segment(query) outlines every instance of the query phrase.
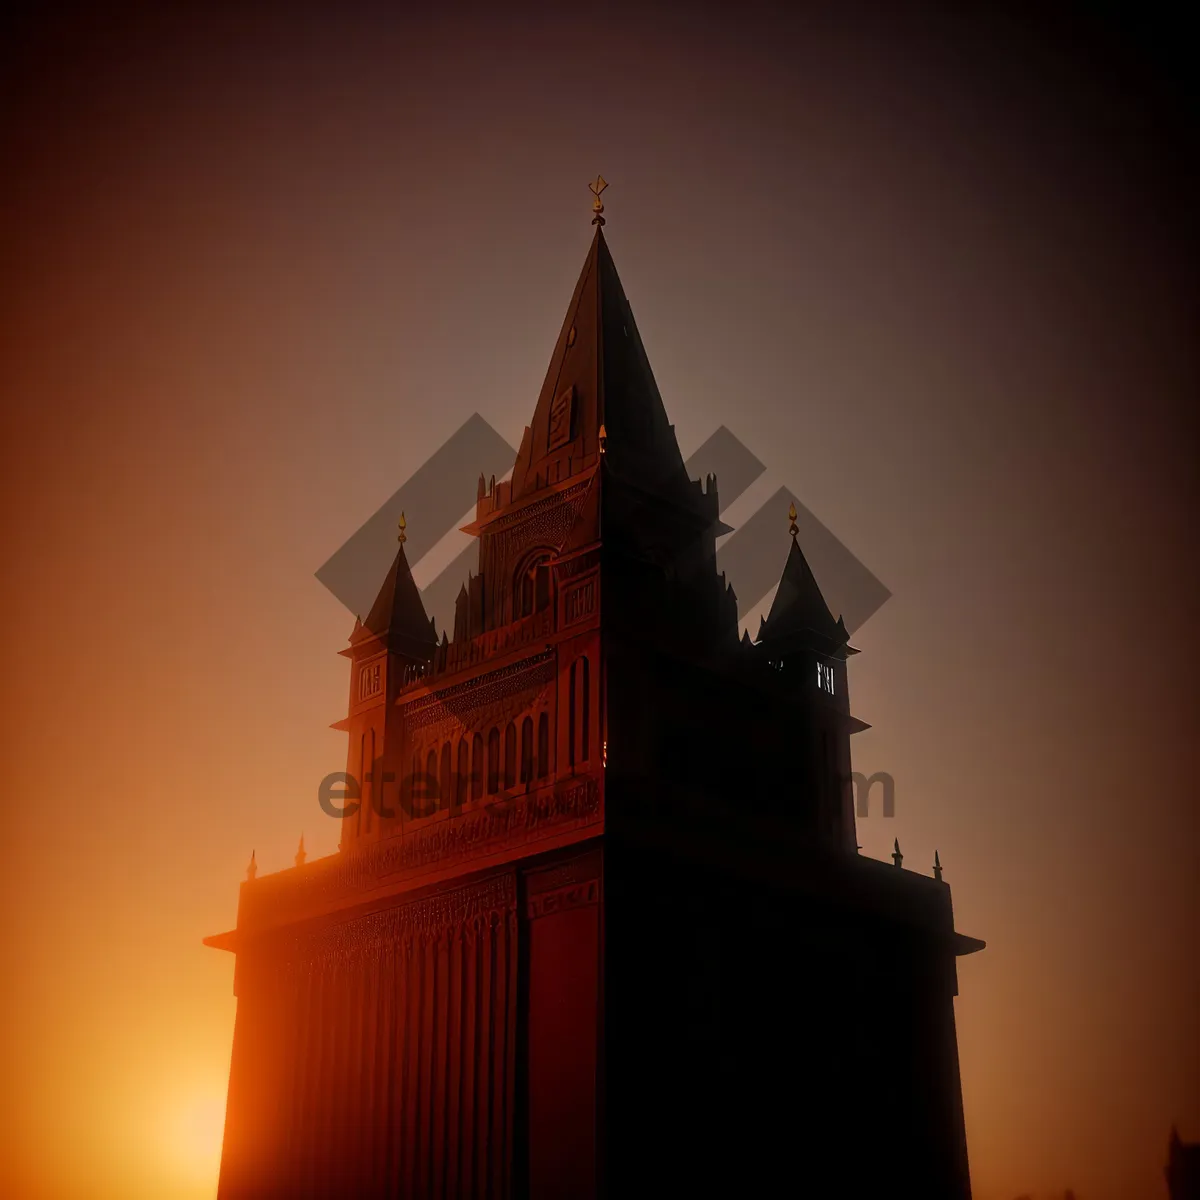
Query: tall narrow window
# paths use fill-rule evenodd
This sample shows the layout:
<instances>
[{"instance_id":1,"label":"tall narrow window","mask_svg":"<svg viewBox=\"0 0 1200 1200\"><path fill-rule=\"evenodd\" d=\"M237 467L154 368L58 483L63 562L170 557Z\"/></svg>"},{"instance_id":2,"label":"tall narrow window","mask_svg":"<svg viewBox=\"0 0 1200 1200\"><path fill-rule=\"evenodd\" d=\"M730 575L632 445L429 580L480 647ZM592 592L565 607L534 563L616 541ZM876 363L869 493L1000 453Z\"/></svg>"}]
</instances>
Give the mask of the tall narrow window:
<instances>
[{"instance_id":1,"label":"tall narrow window","mask_svg":"<svg viewBox=\"0 0 1200 1200\"><path fill-rule=\"evenodd\" d=\"M355 829L356 836L363 834L365 821L364 810L369 809L369 803L367 775L369 768L367 764L367 742L366 735L364 732L360 737L360 752L358 762L358 776L360 803L356 814Z\"/></svg>"},{"instance_id":2,"label":"tall narrow window","mask_svg":"<svg viewBox=\"0 0 1200 1200\"><path fill-rule=\"evenodd\" d=\"M531 717L526 716L522 722L521 733L521 782L528 784L533 778L534 773L533 754L533 723Z\"/></svg>"},{"instance_id":3,"label":"tall narrow window","mask_svg":"<svg viewBox=\"0 0 1200 1200\"><path fill-rule=\"evenodd\" d=\"M549 773L549 714L544 712L540 714L538 725L538 735L537 772L539 778L546 778Z\"/></svg>"},{"instance_id":4,"label":"tall narrow window","mask_svg":"<svg viewBox=\"0 0 1200 1200\"><path fill-rule=\"evenodd\" d=\"M581 760L586 763L590 757L590 697L589 674L589 660L585 656L582 660L581 680Z\"/></svg>"},{"instance_id":5,"label":"tall narrow window","mask_svg":"<svg viewBox=\"0 0 1200 1200\"><path fill-rule=\"evenodd\" d=\"M375 812L380 805L378 788L382 785L375 778L374 766L375 752L375 732L372 728L364 738L364 758L362 772L366 786L362 789L363 797L363 808L365 812L366 831L368 835L372 830Z\"/></svg>"},{"instance_id":6,"label":"tall narrow window","mask_svg":"<svg viewBox=\"0 0 1200 1200\"><path fill-rule=\"evenodd\" d=\"M456 804L458 808L464 807L467 802L470 772L470 748L467 740L464 736L459 742L458 746L457 777L455 781L455 790Z\"/></svg>"},{"instance_id":7,"label":"tall narrow window","mask_svg":"<svg viewBox=\"0 0 1200 1200\"><path fill-rule=\"evenodd\" d=\"M423 801L433 800L435 807L438 796L438 774L437 755L435 750L431 749L427 755L425 777L422 781L421 797ZM423 803L420 808L420 815L428 815L432 811L431 807Z\"/></svg>"},{"instance_id":8,"label":"tall narrow window","mask_svg":"<svg viewBox=\"0 0 1200 1200\"><path fill-rule=\"evenodd\" d=\"M494 727L490 730L488 737L487 762L487 791L489 795L495 795L499 789L500 767L500 741L498 729Z\"/></svg>"},{"instance_id":9,"label":"tall narrow window","mask_svg":"<svg viewBox=\"0 0 1200 1200\"><path fill-rule=\"evenodd\" d=\"M419 752L413 754L410 776L402 782L402 796L405 806L404 810L408 816L416 816L424 800L424 786L421 776L421 764Z\"/></svg>"},{"instance_id":10,"label":"tall narrow window","mask_svg":"<svg viewBox=\"0 0 1200 1200\"><path fill-rule=\"evenodd\" d=\"M453 797L452 784L452 756L451 745L448 740L442 747L439 780L439 806L448 806Z\"/></svg>"},{"instance_id":11,"label":"tall narrow window","mask_svg":"<svg viewBox=\"0 0 1200 1200\"><path fill-rule=\"evenodd\" d=\"M505 737L504 785L506 789L515 786L517 767L517 741L515 724L510 722L506 728Z\"/></svg>"},{"instance_id":12,"label":"tall narrow window","mask_svg":"<svg viewBox=\"0 0 1200 1200\"><path fill-rule=\"evenodd\" d=\"M471 775L470 794L473 801L479 800L483 796L485 766L484 759L484 741L481 733L476 733L473 738L471 758Z\"/></svg>"},{"instance_id":13,"label":"tall narrow window","mask_svg":"<svg viewBox=\"0 0 1200 1200\"><path fill-rule=\"evenodd\" d=\"M571 665L569 677L568 720L568 765L573 768L576 761L576 707L578 660Z\"/></svg>"}]
</instances>

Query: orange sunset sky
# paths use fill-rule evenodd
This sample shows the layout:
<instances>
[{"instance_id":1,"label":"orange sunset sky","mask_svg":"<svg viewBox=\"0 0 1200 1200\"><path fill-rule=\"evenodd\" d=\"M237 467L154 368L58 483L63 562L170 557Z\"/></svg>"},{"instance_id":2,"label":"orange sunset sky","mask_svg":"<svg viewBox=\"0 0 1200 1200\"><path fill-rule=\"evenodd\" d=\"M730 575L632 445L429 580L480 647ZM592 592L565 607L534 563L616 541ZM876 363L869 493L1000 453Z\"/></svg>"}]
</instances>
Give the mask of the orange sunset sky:
<instances>
[{"instance_id":1,"label":"orange sunset sky","mask_svg":"<svg viewBox=\"0 0 1200 1200\"><path fill-rule=\"evenodd\" d=\"M1200 1140L1196 488L1195 108L1167 25L1131 27L1070 7L1054 22L849 5L820 8L558 6L546 9L289 5L72 8L10 16L2 42L0 392L3 401L5 846L0 1195L18 1197L214 1197L235 1005L232 956L202 947L201 937L230 928L251 848L263 872L289 866L302 831L311 857L335 851L339 831L316 803L321 777L343 767L349 614L313 573L475 411L517 445L591 236L588 180L604 173L608 239L685 456L725 423L767 466L766 491L787 485L894 593L854 638L852 705L873 728L855 739L855 768L896 778L896 817L860 821L863 852L884 859L898 837L909 867L926 871L939 850L961 929L989 948L960 962L957 1010L969 1149L976 1200L1077 1191L1080 1200L1156 1200L1171 1126ZM875 1111L848 1113L869 1153Z\"/></svg>"}]
</instances>

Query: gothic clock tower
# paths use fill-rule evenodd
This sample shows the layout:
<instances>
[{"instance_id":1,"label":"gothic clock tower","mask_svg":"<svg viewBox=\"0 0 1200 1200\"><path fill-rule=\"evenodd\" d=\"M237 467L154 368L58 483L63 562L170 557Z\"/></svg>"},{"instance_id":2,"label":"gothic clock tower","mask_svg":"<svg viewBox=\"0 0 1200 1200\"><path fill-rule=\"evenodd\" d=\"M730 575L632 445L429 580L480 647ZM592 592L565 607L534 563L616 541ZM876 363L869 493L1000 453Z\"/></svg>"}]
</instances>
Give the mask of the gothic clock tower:
<instances>
[{"instance_id":1,"label":"gothic clock tower","mask_svg":"<svg viewBox=\"0 0 1200 1200\"><path fill-rule=\"evenodd\" d=\"M346 805L339 853L243 883L236 930L207 940L236 954L237 1015L219 1196L504 1196L570 1200L633 1194L762 1194L789 1177L816 1195L874 1196L886 1189L965 1200L969 1186L954 1024L955 958L983 945L955 932L946 883L858 856L849 794L850 736L864 726L849 714L846 627L830 613L795 536L780 535L781 582L757 640L739 639L736 598L714 563L721 523L716 479L690 480L604 234L598 178L593 237L509 480L479 479L474 522L479 564L459 591L452 634L434 635L401 546L370 613L350 635L349 774L362 781L357 802Z\"/></svg>"}]
</instances>

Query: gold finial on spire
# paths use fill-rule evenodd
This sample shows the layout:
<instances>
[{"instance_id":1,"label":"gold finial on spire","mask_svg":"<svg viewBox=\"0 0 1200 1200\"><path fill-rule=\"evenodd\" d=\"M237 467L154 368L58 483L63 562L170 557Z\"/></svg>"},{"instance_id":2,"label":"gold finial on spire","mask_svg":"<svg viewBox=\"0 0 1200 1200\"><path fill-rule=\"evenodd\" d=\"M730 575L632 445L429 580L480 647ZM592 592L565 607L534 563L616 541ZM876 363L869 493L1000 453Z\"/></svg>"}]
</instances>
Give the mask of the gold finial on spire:
<instances>
[{"instance_id":1,"label":"gold finial on spire","mask_svg":"<svg viewBox=\"0 0 1200 1200\"><path fill-rule=\"evenodd\" d=\"M602 192L609 186L600 174L594 181L588 185L594 196L593 207L594 216L592 221L593 225L603 226L605 222L603 215L604 207L600 197Z\"/></svg>"},{"instance_id":2,"label":"gold finial on spire","mask_svg":"<svg viewBox=\"0 0 1200 1200\"><path fill-rule=\"evenodd\" d=\"M252 853L247 870L247 880L251 881L255 879L257 872L257 867L255 853L252 849Z\"/></svg>"},{"instance_id":3,"label":"gold finial on spire","mask_svg":"<svg viewBox=\"0 0 1200 1200\"><path fill-rule=\"evenodd\" d=\"M789 504L789 510L788 514L790 523L789 532L794 538L798 533L797 518L798 514L794 503Z\"/></svg>"},{"instance_id":4,"label":"gold finial on spire","mask_svg":"<svg viewBox=\"0 0 1200 1200\"><path fill-rule=\"evenodd\" d=\"M298 850L295 857L295 867L302 867L306 859L306 854L303 834L301 834Z\"/></svg>"},{"instance_id":5,"label":"gold finial on spire","mask_svg":"<svg viewBox=\"0 0 1200 1200\"><path fill-rule=\"evenodd\" d=\"M602 423L599 428L598 432L599 454L604 455L606 451L606 443L607 437L605 425Z\"/></svg>"},{"instance_id":6,"label":"gold finial on spire","mask_svg":"<svg viewBox=\"0 0 1200 1200\"><path fill-rule=\"evenodd\" d=\"M405 514L402 512L399 519L398 526L398 542L402 544L406 541L406 521Z\"/></svg>"}]
</instances>

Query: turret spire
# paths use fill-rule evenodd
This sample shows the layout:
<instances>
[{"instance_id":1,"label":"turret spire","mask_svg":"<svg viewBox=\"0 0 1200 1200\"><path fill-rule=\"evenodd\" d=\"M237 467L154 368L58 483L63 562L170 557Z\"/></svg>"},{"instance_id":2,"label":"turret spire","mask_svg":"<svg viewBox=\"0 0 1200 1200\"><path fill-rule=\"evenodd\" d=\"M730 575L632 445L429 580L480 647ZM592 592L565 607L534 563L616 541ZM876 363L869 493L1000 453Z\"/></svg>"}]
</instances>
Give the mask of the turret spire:
<instances>
[{"instance_id":1,"label":"turret spire","mask_svg":"<svg viewBox=\"0 0 1200 1200\"><path fill-rule=\"evenodd\" d=\"M791 543L787 560L770 611L760 627L758 641L771 641L777 645L806 642L827 654L843 654L849 637L841 617L834 618L798 542L798 514L794 501L789 507Z\"/></svg>"},{"instance_id":2,"label":"turret spire","mask_svg":"<svg viewBox=\"0 0 1200 1200\"><path fill-rule=\"evenodd\" d=\"M373 637L382 638L391 648L419 660L427 660L436 641L429 628L429 618L425 612L419 591L413 579L406 556L407 520L402 512L398 522L398 551L369 613L361 625L357 625L352 640L358 642Z\"/></svg>"}]
</instances>

